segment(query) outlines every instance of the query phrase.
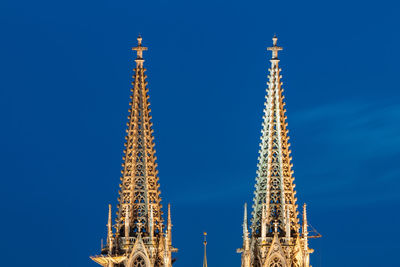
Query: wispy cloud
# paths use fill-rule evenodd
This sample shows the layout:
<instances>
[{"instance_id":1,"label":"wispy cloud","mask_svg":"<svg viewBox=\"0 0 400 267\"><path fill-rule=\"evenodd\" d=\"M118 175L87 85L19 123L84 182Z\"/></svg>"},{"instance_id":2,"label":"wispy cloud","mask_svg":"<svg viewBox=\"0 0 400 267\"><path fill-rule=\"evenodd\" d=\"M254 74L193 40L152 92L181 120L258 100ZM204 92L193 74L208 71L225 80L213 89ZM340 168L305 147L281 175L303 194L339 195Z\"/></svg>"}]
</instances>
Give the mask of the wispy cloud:
<instances>
[{"instance_id":1,"label":"wispy cloud","mask_svg":"<svg viewBox=\"0 0 400 267\"><path fill-rule=\"evenodd\" d=\"M299 186L299 197L318 199L313 205L366 205L372 202L384 202L392 200L400 200L400 196L395 189L400 187L400 144L400 105L377 106L372 103L354 102L349 101L323 105L289 114L289 128L294 131L289 134L295 138L293 145L296 182ZM211 173L206 168L202 169L191 175L190 184L183 183L177 186L174 202L179 203L185 203L189 205L220 202L244 201L252 196L255 180L256 155L245 155L254 158L254 164L250 166L227 166ZM182 181L186 181L186 177L182 177Z\"/></svg>"},{"instance_id":2,"label":"wispy cloud","mask_svg":"<svg viewBox=\"0 0 400 267\"><path fill-rule=\"evenodd\" d=\"M302 164L296 167L301 169L302 176L306 173L312 177L313 182L315 178L324 183L313 190L320 193L322 198L330 199L336 204L344 203L363 204L391 199L400 199L400 195L391 188L400 186L397 178L400 174L400 125L399 121L400 115L400 105L379 106L374 103L352 102L351 101L320 106L297 112L290 120L295 129L308 136L306 148L309 149L305 160L301 160Z\"/></svg>"}]
</instances>

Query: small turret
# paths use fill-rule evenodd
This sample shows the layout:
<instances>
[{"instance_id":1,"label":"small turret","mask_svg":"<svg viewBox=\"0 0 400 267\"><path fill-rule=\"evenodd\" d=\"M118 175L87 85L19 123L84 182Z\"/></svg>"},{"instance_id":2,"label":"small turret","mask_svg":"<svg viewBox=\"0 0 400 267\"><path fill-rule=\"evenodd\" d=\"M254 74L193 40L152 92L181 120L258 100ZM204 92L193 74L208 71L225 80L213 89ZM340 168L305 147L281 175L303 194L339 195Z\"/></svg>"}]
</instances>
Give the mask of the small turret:
<instances>
[{"instance_id":1,"label":"small turret","mask_svg":"<svg viewBox=\"0 0 400 267\"><path fill-rule=\"evenodd\" d=\"M204 243L203 241L204 247L204 256L203 263L203 267L208 267L207 262L207 253L206 255L207 249L206 250L207 246L207 241L206 236L207 238L207 234L208 233L204 232Z\"/></svg>"},{"instance_id":2,"label":"small turret","mask_svg":"<svg viewBox=\"0 0 400 267\"><path fill-rule=\"evenodd\" d=\"M168 245L171 246L172 244L172 229L171 212L171 208L169 203L168 206L168 219L167 223L168 239Z\"/></svg>"}]
</instances>

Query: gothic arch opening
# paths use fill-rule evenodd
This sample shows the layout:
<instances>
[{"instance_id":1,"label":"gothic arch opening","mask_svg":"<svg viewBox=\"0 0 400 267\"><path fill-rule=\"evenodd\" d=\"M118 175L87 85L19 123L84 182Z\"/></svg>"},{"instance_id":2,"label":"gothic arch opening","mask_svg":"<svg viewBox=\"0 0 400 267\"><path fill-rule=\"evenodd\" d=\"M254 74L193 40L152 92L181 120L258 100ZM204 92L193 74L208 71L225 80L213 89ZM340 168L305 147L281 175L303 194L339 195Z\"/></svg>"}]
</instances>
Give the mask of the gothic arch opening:
<instances>
[{"instance_id":1,"label":"gothic arch opening","mask_svg":"<svg viewBox=\"0 0 400 267\"><path fill-rule=\"evenodd\" d=\"M284 264L283 264L281 259L278 257L276 257L272 259L269 264L268 267L284 267Z\"/></svg>"},{"instance_id":2,"label":"gothic arch opening","mask_svg":"<svg viewBox=\"0 0 400 267\"><path fill-rule=\"evenodd\" d=\"M133 262L131 266L132 267L146 267L146 263L144 258L140 256L137 256Z\"/></svg>"}]
</instances>

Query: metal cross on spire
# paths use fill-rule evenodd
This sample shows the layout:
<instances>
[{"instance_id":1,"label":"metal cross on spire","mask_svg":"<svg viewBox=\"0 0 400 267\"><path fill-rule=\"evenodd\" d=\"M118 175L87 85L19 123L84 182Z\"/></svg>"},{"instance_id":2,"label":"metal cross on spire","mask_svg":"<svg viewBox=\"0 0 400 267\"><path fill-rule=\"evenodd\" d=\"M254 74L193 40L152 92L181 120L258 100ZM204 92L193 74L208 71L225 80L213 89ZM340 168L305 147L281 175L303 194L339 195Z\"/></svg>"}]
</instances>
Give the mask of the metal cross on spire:
<instances>
[{"instance_id":1,"label":"metal cross on spire","mask_svg":"<svg viewBox=\"0 0 400 267\"><path fill-rule=\"evenodd\" d=\"M133 47L132 50L137 51L137 57L138 59L142 59L143 57L143 51L147 51L148 49L147 47L143 47L142 44L142 38L140 34L139 35L137 39L138 43L138 46L137 47Z\"/></svg>"},{"instance_id":2,"label":"metal cross on spire","mask_svg":"<svg viewBox=\"0 0 400 267\"><path fill-rule=\"evenodd\" d=\"M138 43L138 46L136 47L134 47L131 49L137 52L137 59L134 61L137 63L137 67L143 67L143 61L144 63L143 55L143 51L147 51L148 49L147 47L143 47L142 44L142 38L140 34L139 35L137 39Z\"/></svg>"},{"instance_id":3,"label":"metal cross on spire","mask_svg":"<svg viewBox=\"0 0 400 267\"><path fill-rule=\"evenodd\" d=\"M278 59L278 51L284 50L283 49L282 47L277 47L277 41L278 39L275 34L273 38L272 37L273 42L273 46L272 47L268 47L267 49L268 51L272 51L272 59Z\"/></svg>"}]
</instances>

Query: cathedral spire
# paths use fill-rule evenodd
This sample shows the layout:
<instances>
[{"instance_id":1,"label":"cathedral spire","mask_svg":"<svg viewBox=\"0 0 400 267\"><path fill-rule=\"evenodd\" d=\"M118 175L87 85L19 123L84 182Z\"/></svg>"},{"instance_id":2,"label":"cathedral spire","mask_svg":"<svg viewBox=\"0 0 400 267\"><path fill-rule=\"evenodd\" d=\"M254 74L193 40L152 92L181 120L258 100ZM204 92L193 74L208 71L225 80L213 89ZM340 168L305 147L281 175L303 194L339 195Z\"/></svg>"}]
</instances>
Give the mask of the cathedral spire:
<instances>
[{"instance_id":1,"label":"cathedral spire","mask_svg":"<svg viewBox=\"0 0 400 267\"><path fill-rule=\"evenodd\" d=\"M286 119L286 113L279 65L278 52L283 49L277 45L278 38L274 35L272 47L266 49L273 52L270 61L269 78L262 126L258 165L251 225L250 249L248 251L245 245L236 251L243 254L241 267L247 267L266 266L270 267L279 266L286 266L309 267L309 254L313 252L308 248L306 211L304 205L303 218L303 233L300 235L300 225L298 217L298 209L291 161L289 140Z\"/></svg>"},{"instance_id":2,"label":"cathedral spire","mask_svg":"<svg viewBox=\"0 0 400 267\"><path fill-rule=\"evenodd\" d=\"M116 230L114 238L111 228L111 208L109 213L108 230L108 239L110 243L107 248L102 250L102 255L90 257L102 266L113 267L116 263L118 267L137 266L153 267L158 266L171 267L172 261L171 252L178 251L170 244L171 236L170 230L163 234L163 227L162 208L159 187L159 183L155 151L150 104L144 65L143 52L148 50L142 44L142 39L140 35L137 39L137 46L132 48L136 53L135 65L132 87L132 92L126 134L127 132L122 167L122 174L119 194L116 219L114 227Z\"/></svg>"},{"instance_id":3,"label":"cathedral spire","mask_svg":"<svg viewBox=\"0 0 400 267\"><path fill-rule=\"evenodd\" d=\"M126 211L129 210L129 220L130 224L127 230L135 235L144 230L149 231L150 227L150 205L153 212L153 230L161 234L162 228L162 224L161 201L159 189L158 176L154 144L152 125L150 111L151 113L145 72L146 70L143 66L143 51L147 51L147 47L142 46L142 36L137 37L138 45L132 49L137 52L136 64L132 93L133 91L128 125L124 154L124 160L121 181L121 186L118 209L118 215L117 219L119 223L126 220ZM143 227L137 227L140 222Z\"/></svg>"},{"instance_id":4,"label":"cathedral spire","mask_svg":"<svg viewBox=\"0 0 400 267\"><path fill-rule=\"evenodd\" d=\"M289 147L290 147L284 106L285 106L279 64L278 52L283 49L276 44L278 39L275 35L273 38L273 46L266 49L272 51L271 66L269 70L269 79L264 113L264 117L258 162L257 181L254 200L252 226L252 235L256 236L260 234L265 226L268 232L274 228L273 223L277 220L279 232L285 233L286 237L290 238L290 231L298 231L299 227L297 215L297 208L294 188L292 167ZM262 217L267 215L263 223ZM265 206L265 215L263 211Z\"/></svg>"}]
</instances>

